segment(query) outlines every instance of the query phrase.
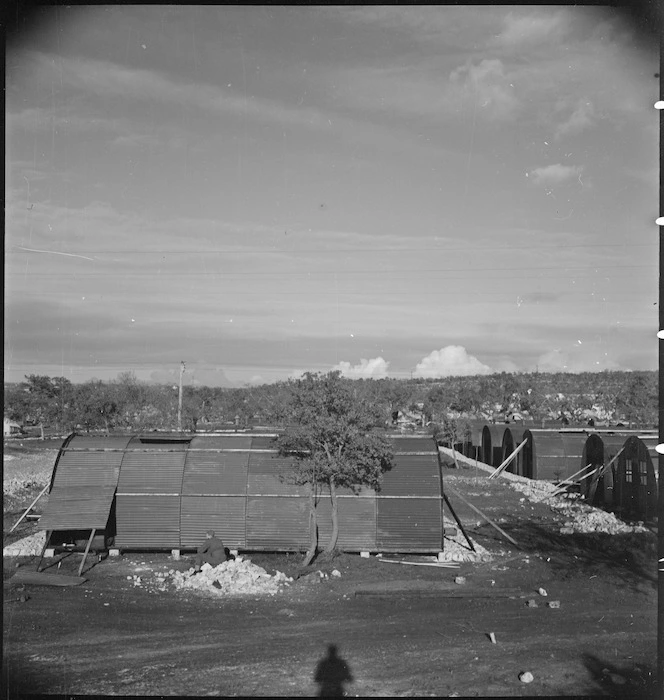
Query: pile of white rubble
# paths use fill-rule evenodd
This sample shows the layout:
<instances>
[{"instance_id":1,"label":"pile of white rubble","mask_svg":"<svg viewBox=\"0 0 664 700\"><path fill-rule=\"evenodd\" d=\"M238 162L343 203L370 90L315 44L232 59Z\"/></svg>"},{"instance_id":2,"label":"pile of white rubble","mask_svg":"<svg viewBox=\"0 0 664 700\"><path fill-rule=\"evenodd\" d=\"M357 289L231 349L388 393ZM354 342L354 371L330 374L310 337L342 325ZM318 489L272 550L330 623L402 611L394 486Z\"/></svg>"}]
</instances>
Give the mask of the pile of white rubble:
<instances>
[{"instance_id":1,"label":"pile of white rubble","mask_svg":"<svg viewBox=\"0 0 664 700\"><path fill-rule=\"evenodd\" d=\"M44 548L46 541L46 531L40 531L32 535L26 537L3 548L3 556L37 556L41 554Z\"/></svg>"},{"instance_id":2,"label":"pile of white rubble","mask_svg":"<svg viewBox=\"0 0 664 700\"><path fill-rule=\"evenodd\" d=\"M564 501L557 501L551 504L551 508L568 519L560 530L561 534L585 533L596 533L615 534L638 533L648 532L647 528L640 524L631 525L619 519L612 513L592 507L580 500Z\"/></svg>"},{"instance_id":3,"label":"pile of white rubble","mask_svg":"<svg viewBox=\"0 0 664 700\"><path fill-rule=\"evenodd\" d=\"M289 586L293 579L278 571L273 577L263 568L254 564L249 560L238 556L233 560L229 560L214 567L209 564L203 564L200 572L196 573L193 568L185 572L169 571L170 581L176 589L192 590L221 596L236 595L274 595L282 591L284 586Z\"/></svg>"},{"instance_id":4,"label":"pile of white rubble","mask_svg":"<svg viewBox=\"0 0 664 700\"><path fill-rule=\"evenodd\" d=\"M454 521L444 517L444 527L454 527L458 530L456 535L445 535L442 554L438 556L439 561L452 562L490 562L493 558L490 552L472 538L475 551L470 550L467 540Z\"/></svg>"}]
</instances>

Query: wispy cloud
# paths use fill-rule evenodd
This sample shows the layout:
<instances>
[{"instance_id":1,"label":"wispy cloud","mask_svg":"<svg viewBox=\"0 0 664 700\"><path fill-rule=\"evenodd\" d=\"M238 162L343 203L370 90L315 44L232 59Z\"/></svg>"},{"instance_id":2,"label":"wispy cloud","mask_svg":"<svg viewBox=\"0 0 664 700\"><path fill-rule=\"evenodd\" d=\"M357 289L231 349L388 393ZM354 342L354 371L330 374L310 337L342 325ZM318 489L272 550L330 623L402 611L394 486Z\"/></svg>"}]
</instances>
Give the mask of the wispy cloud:
<instances>
[{"instance_id":1,"label":"wispy cloud","mask_svg":"<svg viewBox=\"0 0 664 700\"><path fill-rule=\"evenodd\" d=\"M569 166L558 163L550 165L536 168L530 171L529 175L535 185L541 185L550 186L559 185L565 182L579 177L583 170L581 166Z\"/></svg>"},{"instance_id":2,"label":"wispy cloud","mask_svg":"<svg viewBox=\"0 0 664 700\"><path fill-rule=\"evenodd\" d=\"M505 67L500 59L484 59L475 64L470 61L451 72L450 79L452 84L470 90L480 111L485 112L491 117L501 119L513 116L519 105L519 101L515 96L513 87L505 73Z\"/></svg>"},{"instance_id":3,"label":"wispy cloud","mask_svg":"<svg viewBox=\"0 0 664 700\"><path fill-rule=\"evenodd\" d=\"M595 123L595 110L591 101L580 99L569 117L556 128L554 138L558 140L565 136L575 135L586 129Z\"/></svg>"}]
</instances>

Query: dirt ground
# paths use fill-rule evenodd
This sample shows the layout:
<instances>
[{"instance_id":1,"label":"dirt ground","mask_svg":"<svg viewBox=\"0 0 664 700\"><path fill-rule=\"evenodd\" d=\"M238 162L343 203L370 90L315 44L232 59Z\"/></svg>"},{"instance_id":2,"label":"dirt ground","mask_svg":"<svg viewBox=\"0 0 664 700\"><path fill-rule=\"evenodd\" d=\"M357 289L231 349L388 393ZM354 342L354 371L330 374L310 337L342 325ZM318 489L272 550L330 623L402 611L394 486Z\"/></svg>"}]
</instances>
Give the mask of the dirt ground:
<instances>
[{"instance_id":1,"label":"dirt ground","mask_svg":"<svg viewBox=\"0 0 664 700\"><path fill-rule=\"evenodd\" d=\"M11 577L18 571L36 568L37 558L3 558L3 697L15 698L25 694L310 696L342 687L349 696L522 696L599 695L652 698L656 656L656 536L652 533L613 535L598 533L561 535L564 517L545 503L531 502L502 479L487 480L487 473L464 465L460 470L445 469L444 482L483 511L520 544L517 549L461 502L449 498L473 540L492 553L492 561L460 564L458 569L393 564L344 553L327 562L319 561L276 596L215 597L157 586L156 573L189 568L189 560L174 561L168 554L129 553L100 560L89 556L84 572L86 583L66 588L15 584ZM271 572L297 573L301 555L246 553L247 558ZM37 531L36 523L24 523L8 538L8 530L23 512L13 501L10 509L5 503L5 544ZM74 553L47 561L52 572L76 574L82 554ZM530 683L519 680L524 671L533 675ZM426 558L411 556L400 559L423 562ZM332 644L345 665L329 652ZM133 584L136 574L143 578L140 587Z\"/></svg>"}]
</instances>

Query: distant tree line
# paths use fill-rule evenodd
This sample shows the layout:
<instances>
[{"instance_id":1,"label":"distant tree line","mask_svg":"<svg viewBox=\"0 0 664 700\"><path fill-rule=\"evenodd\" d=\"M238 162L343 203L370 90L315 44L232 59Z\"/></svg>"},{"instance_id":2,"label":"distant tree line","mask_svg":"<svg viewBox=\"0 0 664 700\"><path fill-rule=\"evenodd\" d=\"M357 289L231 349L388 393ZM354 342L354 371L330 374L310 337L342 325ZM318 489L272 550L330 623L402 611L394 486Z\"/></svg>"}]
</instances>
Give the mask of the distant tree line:
<instances>
[{"instance_id":1,"label":"distant tree line","mask_svg":"<svg viewBox=\"0 0 664 700\"><path fill-rule=\"evenodd\" d=\"M628 372L606 371L598 373L501 373L481 376L420 379L339 380L352 386L352 395L372 405L386 424L391 424L395 416L409 416L423 424L441 425L464 418L497 419L514 418L528 421L555 420L572 423L603 422L609 424L621 423L642 427L656 427L658 418L658 374L654 371ZM35 426L50 432L175 430L178 426L178 387L139 381L132 372L124 372L108 382L96 380L75 384L63 377L26 375L24 382L4 385L4 415L24 425ZM285 425L293 418L286 412L292 381L240 388L183 387L181 421L183 430L190 432L209 430L225 426L245 427L250 424Z\"/></svg>"}]
</instances>

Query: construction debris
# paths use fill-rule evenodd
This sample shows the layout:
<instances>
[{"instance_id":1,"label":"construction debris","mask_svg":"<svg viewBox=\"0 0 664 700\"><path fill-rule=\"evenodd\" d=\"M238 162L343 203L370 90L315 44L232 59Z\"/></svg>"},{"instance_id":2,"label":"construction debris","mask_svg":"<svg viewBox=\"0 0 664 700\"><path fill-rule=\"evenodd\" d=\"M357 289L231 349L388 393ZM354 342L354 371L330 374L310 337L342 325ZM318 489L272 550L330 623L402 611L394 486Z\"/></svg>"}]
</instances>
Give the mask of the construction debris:
<instances>
[{"instance_id":1,"label":"construction debris","mask_svg":"<svg viewBox=\"0 0 664 700\"><path fill-rule=\"evenodd\" d=\"M46 531L41 531L17 541L3 548L3 556L40 556L46 543Z\"/></svg>"},{"instance_id":2,"label":"construction debris","mask_svg":"<svg viewBox=\"0 0 664 700\"><path fill-rule=\"evenodd\" d=\"M185 572L173 571L169 572L170 581L177 590L193 590L218 596L241 595L274 595L290 584L293 580L278 570L273 577L264 569L239 556L232 560L228 560L215 567L204 563L199 574L192 568Z\"/></svg>"}]
</instances>

